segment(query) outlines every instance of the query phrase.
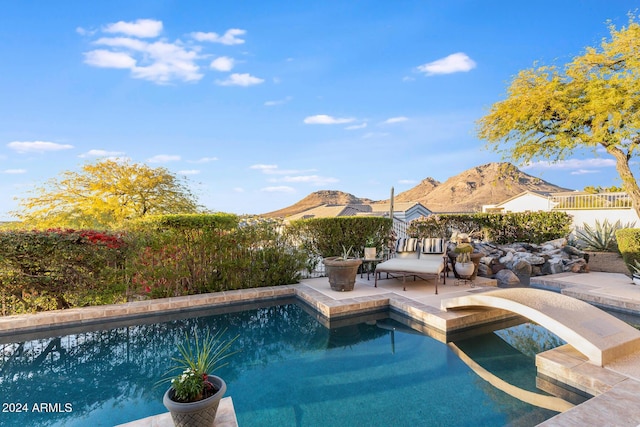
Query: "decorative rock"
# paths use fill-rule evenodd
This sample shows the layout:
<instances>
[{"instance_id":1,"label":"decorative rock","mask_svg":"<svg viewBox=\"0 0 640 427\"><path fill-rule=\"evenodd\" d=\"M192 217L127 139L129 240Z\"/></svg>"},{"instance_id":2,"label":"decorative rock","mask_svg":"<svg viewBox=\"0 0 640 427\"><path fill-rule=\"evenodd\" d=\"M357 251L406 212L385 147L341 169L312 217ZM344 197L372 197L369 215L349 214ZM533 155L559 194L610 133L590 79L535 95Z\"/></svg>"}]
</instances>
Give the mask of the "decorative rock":
<instances>
[{"instance_id":1,"label":"decorative rock","mask_svg":"<svg viewBox=\"0 0 640 427\"><path fill-rule=\"evenodd\" d=\"M516 262L513 267L512 270L518 277L521 277L521 275L528 276L530 276L532 271L532 267L530 263L523 259Z\"/></svg>"},{"instance_id":2,"label":"decorative rock","mask_svg":"<svg viewBox=\"0 0 640 427\"><path fill-rule=\"evenodd\" d=\"M568 254L571 255L581 257L581 258L584 257L584 252L572 246L568 245L561 249Z\"/></svg>"},{"instance_id":3,"label":"decorative rock","mask_svg":"<svg viewBox=\"0 0 640 427\"><path fill-rule=\"evenodd\" d=\"M543 265L542 269L542 273L545 274L556 274L564 272L564 265L561 259L556 258L552 258Z\"/></svg>"},{"instance_id":4,"label":"decorative rock","mask_svg":"<svg viewBox=\"0 0 640 427\"><path fill-rule=\"evenodd\" d=\"M545 263L546 261L545 257L533 255L530 255L523 259L529 264L532 265L541 265Z\"/></svg>"},{"instance_id":5,"label":"decorative rock","mask_svg":"<svg viewBox=\"0 0 640 427\"><path fill-rule=\"evenodd\" d=\"M563 247L567 245L567 239L565 238L561 238L546 242L545 241L545 245L550 245L558 249L562 249Z\"/></svg>"},{"instance_id":6,"label":"decorative rock","mask_svg":"<svg viewBox=\"0 0 640 427\"><path fill-rule=\"evenodd\" d=\"M513 253L511 252L507 252L507 254L501 258L499 260L500 263L505 264L506 264L512 261L513 259Z\"/></svg>"},{"instance_id":7,"label":"decorative rock","mask_svg":"<svg viewBox=\"0 0 640 427\"><path fill-rule=\"evenodd\" d=\"M498 283L498 287L512 287L520 285L520 281L516 275L511 271L507 269L503 269L496 273L495 277Z\"/></svg>"},{"instance_id":8,"label":"decorative rock","mask_svg":"<svg viewBox=\"0 0 640 427\"><path fill-rule=\"evenodd\" d=\"M484 263L480 262L478 266L478 268L477 275L483 277L491 277L489 276L493 273L491 272L490 271L488 265Z\"/></svg>"}]
</instances>

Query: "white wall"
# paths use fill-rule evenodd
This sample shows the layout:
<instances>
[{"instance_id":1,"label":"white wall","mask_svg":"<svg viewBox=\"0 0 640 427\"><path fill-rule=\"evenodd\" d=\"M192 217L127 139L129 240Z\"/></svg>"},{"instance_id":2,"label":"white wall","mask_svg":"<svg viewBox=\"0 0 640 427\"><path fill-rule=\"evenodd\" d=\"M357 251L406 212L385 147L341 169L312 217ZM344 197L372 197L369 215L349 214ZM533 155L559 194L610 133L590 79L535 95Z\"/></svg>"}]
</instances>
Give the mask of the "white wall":
<instances>
[{"instance_id":1,"label":"white wall","mask_svg":"<svg viewBox=\"0 0 640 427\"><path fill-rule=\"evenodd\" d=\"M558 211L565 212L573 216L573 227L582 227L584 223L594 226L596 219L602 224L606 218L610 224L620 220L623 225L635 221L635 227L640 229L640 219L634 209L626 209L604 209L598 210L594 209L584 210L566 210L558 209Z\"/></svg>"},{"instance_id":2,"label":"white wall","mask_svg":"<svg viewBox=\"0 0 640 427\"><path fill-rule=\"evenodd\" d=\"M525 194L502 204L503 212L513 212L536 211L549 211L551 208L551 203L548 198L533 194Z\"/></svg>"}]
</instances>

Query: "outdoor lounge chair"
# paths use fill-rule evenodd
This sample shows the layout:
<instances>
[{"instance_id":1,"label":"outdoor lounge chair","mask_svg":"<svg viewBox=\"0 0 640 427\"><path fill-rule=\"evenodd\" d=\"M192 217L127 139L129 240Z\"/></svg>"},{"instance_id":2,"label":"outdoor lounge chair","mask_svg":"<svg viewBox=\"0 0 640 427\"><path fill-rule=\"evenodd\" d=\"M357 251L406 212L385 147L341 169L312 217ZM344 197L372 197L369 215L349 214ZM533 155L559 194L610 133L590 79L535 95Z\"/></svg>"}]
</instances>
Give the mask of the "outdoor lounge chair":
<instances>
[{"instance_id":1,"label":"outdoor lounge chair","mask_svg":"<svg viewBox=\"0 0 640 427\"><path fill-rule=\"evenodd\" d=\"M375 279L374 286L377 287L377 282L381 273L387 273L387 277L395 277L402 276L403 282L403 288L406 292L406 277L409 276L426 280L424 276L431 275L436 275L435 286L435 294L438 294L438 283L442 274L443 280L443 284L446 284L446 268L447 264L446 255L446 240L437 238L426 238L418 242L418 239L412 238L407 239L399 239L396 248L396 256L377 265L374 274Z\"/></svg>"}]
</instances>

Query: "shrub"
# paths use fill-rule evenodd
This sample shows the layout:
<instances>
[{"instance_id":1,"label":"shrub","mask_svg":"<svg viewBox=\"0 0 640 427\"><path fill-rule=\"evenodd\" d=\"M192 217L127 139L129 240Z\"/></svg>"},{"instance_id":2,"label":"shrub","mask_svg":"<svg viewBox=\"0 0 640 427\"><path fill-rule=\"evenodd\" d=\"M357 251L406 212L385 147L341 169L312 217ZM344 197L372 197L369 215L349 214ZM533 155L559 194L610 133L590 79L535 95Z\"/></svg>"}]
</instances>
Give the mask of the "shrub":
<instances>
[{"instance_id":1,"label":"shrub","mask_svg":"<svg viewBox=\"0 0 640 427\"><path fill-rule=\"evenodd\" d=\"M305 219L293 221L289 226L291 233L305 249L311 253L324 257L337 256L341 255L344 247L353 247L355 251L360 251L366 246L368 240L372 240L375 246L380 248L387 244L392 223L390 219L379 217L366 217L354 216L352 217L320 218Z\"/></svg>"},{"instance_id":2,"label":"shrub","mask_svg":"<svg viewBox=\"0 0 640 427\"><path fill-rule=\"evenodd\" d=\"M51 229L43 231L0 231L0 286L4 313L21 313L88 305L96 302L109 303L124 301L124 281L121 274L127 248L121 235L90 230Z\"/></svg>"},{"instance_id":3,"label":"shrub","mask_svg":"<svg viewBox=\"0 0 640 427\"><path fill-rule=\"evenodd\" d=\"M627 228L625 229L618 229L615 233L619 250L630 272L633 273L634 269L630 266L636 265L636 262L640 262L640 228Z\"/></svg>"},{"instance_id":4,"label":"shrub","mask_svg":"<svg viewBox=\"0 0 640 427\"><path fill-rule=\"evenodd\" d=\"M131 245L136 247L137 256L131 258L127 265L131 281L138 293L155 297L162 297L295 283L306 264L308 257L304 251L297 249L279 221L254 218L242 218L225 214L208 215L186 215L182 218L172 215L170 221L158 218L143 224L133 236Z\"/></svg>"},{"instance_id":5,"label":"shrub","mask_svg":"<svg viewBox=\"0 0 640 427\"><path fill-rule=\"evenodd\" d=\"M499 244L522 242L540 243L550 240L567 236L570 231L571 217L563 212L523 212L521 213L493 214L486 213L466 214L450 214L432 215L414 220L410 224L408 230L409 235L420 238L427 237L449 237L454 230L469 234L474 237L492 241Z\"/></svg>"},{"instance_id":6,"label":"shrub","mask_svg":"<svg viewBox=\"0 0 640 427\"><path fill-rule=\"evenodd\" d=\"M577 244L581 249L605 252L619 252L616 237L616 231L625 228L631 228L635 226L635 222L622 225L620 219L612 224L606 219L601 223L596 219L593 227L584 222L582 228L576 230Z\"/></svg>"}]
</instances>

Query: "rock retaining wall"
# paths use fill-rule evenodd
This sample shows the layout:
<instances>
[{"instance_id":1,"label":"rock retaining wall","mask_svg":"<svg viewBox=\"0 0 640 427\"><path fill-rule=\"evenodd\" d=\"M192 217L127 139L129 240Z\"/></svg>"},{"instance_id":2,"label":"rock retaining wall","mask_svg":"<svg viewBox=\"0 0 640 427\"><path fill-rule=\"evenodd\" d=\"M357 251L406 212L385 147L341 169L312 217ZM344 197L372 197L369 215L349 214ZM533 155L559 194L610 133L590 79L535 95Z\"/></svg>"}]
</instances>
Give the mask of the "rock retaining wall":
<instances>
[{"instance_id":1,"label":"rock retaining wall","mask_svg":"<svg viewBox=\"0 0 640 427\"><path fill-rule=\"evenodd\" d=\"M478 267L478 275L483 277L496 278L499 287L510 287L528 285L530 277L561 273L565 272L584 273L589 272L588 254L568 244L566 239L557 239L539 245L528 243L516 243L505 245L497 245L485 242L474 242L474 252L483 254Z\"/></svg>"}]
</instances>

